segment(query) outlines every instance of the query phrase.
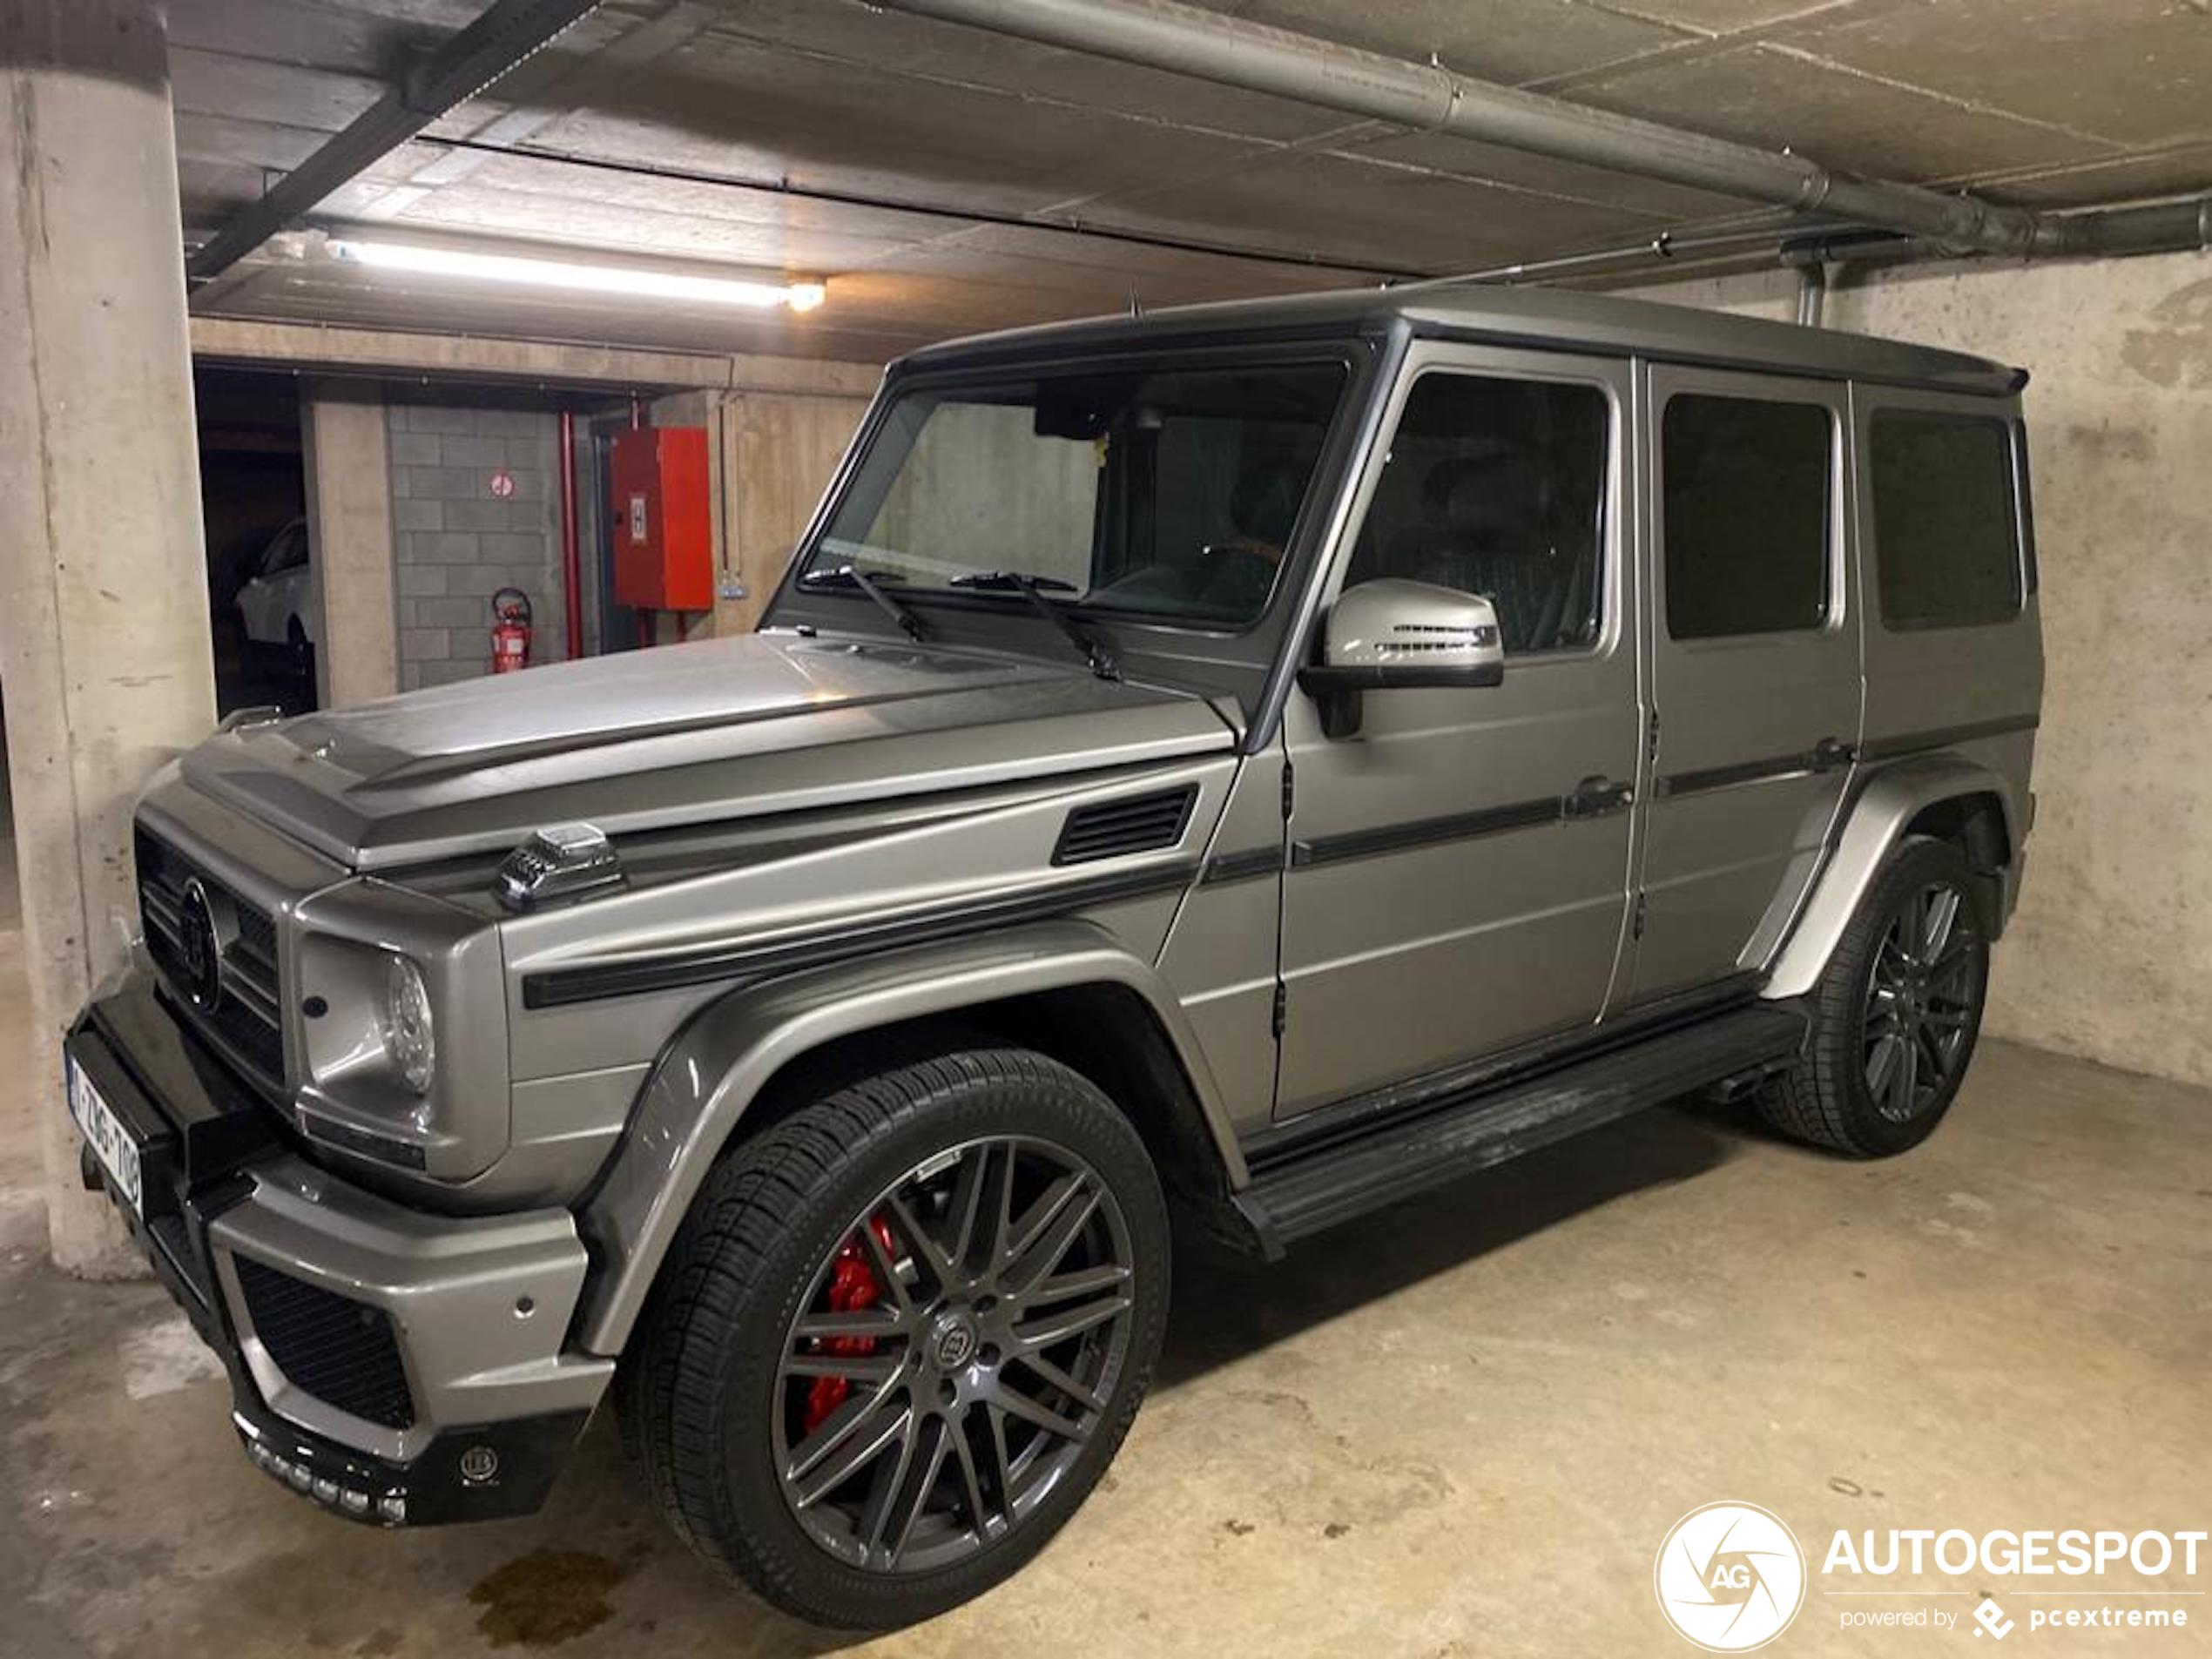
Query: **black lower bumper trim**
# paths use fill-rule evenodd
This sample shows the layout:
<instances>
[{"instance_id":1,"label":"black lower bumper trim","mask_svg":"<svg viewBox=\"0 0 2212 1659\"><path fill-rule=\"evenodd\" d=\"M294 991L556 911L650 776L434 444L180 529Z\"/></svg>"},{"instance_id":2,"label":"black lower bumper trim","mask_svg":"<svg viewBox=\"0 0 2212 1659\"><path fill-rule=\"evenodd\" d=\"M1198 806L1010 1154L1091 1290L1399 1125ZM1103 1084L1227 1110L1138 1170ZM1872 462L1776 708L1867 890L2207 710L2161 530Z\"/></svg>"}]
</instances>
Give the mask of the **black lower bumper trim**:
<instances>
[{"instance_id":1,"label":"black lower bumper trim","mask_svg":"<svg viewBox=\"0 0 2212 1659\"><path fill-rule=\"evenodd\" d=\"M572 1411L442 1430L406 1462L387 1460L310 1433L275 1413L259 1393L217 1282L206 1231L210 1222L248 1195L252 1164L284 1150L268 1115L144 986L133 985L89 1007L65 1038L70 1060L86 1071L141 1151L141 1206L136 1213L89 1159L87 1180L105 1188L160 1282L225 1366L232 1386L233 1423L256 1467L336 1514L370 1524L413 1526L517 1517L540 1509L590 1413Z\"/></svg>"},{"instance_id":2,"label":"black lower bumper trim","mask_svg":"<svg viewBox=\"0 0 2212 1659\"><path fill-rule=\"evenodd\" d=\"M268 1412L249 1388L234 1400L233 1422L251 1460L275 1480L343 1518L388 1527L519 1518L540 1509L589 1415L580 1411L441 1432L415 1458L406 1463L388 1461L307 1433Z\"/></svg>"}]
</instances>

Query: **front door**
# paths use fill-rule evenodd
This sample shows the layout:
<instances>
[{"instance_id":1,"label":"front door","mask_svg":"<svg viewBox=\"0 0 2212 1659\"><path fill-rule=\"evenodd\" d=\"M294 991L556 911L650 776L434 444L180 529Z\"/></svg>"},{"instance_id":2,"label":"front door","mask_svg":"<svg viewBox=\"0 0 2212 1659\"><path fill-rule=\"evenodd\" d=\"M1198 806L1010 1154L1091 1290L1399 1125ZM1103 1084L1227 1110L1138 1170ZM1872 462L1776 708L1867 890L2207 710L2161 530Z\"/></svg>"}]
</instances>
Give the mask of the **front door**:
<instances>
[{"instance_id":1,"label":"front door","mask_svg":"<svg viewBox=\"0 0 2212 1659\"><path fill-rule=\"evenodd\" d=\"M1653 717L1630 1001L1642 1002L1723 979L1764 961L1809 887L1845 787L1860 728L1862 694L1858 621L1849 608L1849 528L1841 440L1848 419L1845 388L1829 383L1656 366L1649 369L1647 436L1651 496L1648 658Z\"/></svg>"},{"instance_id":2,"label":"front door","mask_svg":"<svg viewBox=\"0 0 2212 1659\"><path fill-rule=\"evenodd\" d=\"M1379 577L1415 579L1486 595L1497 605L1507 659L1503 684L1489 688L1366 692L1356 735L1326 738L1314 703L1294 692L1285 716L1293 795L1281 927L1284 1018L1278 1119L1594 1020L1604 1006L1624 930L1631 844L1625 786L1635 778L1640 742L1632 571L1622 554L1626 491L1621 456L1630 381L1625 363L1439 344L1417 346L1385 430L1392 435L1362 480L1348 544L1337 548L1324 597Z\"/></svg>"}]
</instances>

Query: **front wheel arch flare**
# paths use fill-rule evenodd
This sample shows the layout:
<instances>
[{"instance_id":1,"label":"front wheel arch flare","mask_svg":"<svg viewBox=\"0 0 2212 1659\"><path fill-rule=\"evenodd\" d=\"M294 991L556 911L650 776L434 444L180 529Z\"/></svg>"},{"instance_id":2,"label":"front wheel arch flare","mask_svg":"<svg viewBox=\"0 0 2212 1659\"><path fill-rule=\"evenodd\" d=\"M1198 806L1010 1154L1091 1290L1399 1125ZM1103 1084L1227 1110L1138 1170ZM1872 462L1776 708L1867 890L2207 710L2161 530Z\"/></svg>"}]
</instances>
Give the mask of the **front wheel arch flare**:
<instances>
[{"instance_id":1,"label":"front wheel arch flare","mask_svg":"<svg viewBox=\"0 0 2212 1659\"><path fill-rule=\"evenodd\" d=\"M1123 987L1147 1008L1180 1065L1201 1124L1194 1143L1211 1150L1222 1181L1233 1187L1245 1177L1242 1157L1211 1075L1178 1004L1154 970L1093 924L1070 919L822 968L733 992L696 1014L664 1051L640 1092L624 1139L578 1218L599 1262L578 1314L576 1339L588 1352L621 1353L666 1251L708 1172L745 1124L772 1080L791 1066L846 1041L935 1021L972 1022L980 1010L1087 987Z\"/></svg>"}]
</instances>

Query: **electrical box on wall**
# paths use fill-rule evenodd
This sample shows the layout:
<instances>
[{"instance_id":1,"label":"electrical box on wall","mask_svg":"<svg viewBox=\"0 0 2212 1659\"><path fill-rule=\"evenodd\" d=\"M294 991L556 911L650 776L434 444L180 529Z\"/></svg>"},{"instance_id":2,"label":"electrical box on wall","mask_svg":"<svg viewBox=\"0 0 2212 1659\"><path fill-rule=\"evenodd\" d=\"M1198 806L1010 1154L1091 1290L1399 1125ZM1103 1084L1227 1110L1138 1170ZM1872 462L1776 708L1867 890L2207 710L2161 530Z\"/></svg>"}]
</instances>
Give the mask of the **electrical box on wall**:
<instances>
[{"instance_id":1,"label":"electrical box on wall","mask_svg":"<svg viewBox=\"0 0 2212 1659\"><path fill-rule=\"evenodd\" d=\"M615 590L617 603L633 609L683 611L710 610L714 603L707 431L702 427L640 428L619 433L612 440L610 469Z\"/></svg>"}]
</instances>

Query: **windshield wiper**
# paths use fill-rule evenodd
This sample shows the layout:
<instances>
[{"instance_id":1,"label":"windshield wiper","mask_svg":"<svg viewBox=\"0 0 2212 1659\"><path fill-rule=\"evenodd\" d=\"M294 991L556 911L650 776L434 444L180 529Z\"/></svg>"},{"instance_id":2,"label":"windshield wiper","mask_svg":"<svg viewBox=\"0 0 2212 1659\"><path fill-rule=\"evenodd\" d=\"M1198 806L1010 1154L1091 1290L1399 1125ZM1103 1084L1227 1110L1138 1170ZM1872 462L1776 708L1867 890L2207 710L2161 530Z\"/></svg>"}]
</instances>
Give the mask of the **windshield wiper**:
<instances>
[{"instance_id":1,"label":"windshield wiper","mask_svg":"<svg viewBox=\"0 0 2212 1659\"><path fill-rule=\"evenodd\" d=\"M1045 596L1044 589L1072 593L1079 590L1072 584L1057 578L1008 570L966 573L951 578L948 585L978 591L1015 591L1081 651L1090 671L1101 679L1118 681L1122 676L1115 653L1106 641L1079 626L1061 607Z\"/></svg>"},{"instance_id":2,"label":"windshield wiper","mask_svg":"<svg viewBox=\"0 0 2212 1659\"><path fill-rule=\"evenodd\" d=\"M870 574L849 563L833 570L806 572L798 578L801 589L817 590L836 587L849 587L861 592L894 621L909 638L920 644L927 638L927 630L917 613L891 596L880 583L899 579L886 573Z\"/></svg>"}]
</instances>

